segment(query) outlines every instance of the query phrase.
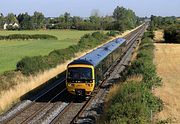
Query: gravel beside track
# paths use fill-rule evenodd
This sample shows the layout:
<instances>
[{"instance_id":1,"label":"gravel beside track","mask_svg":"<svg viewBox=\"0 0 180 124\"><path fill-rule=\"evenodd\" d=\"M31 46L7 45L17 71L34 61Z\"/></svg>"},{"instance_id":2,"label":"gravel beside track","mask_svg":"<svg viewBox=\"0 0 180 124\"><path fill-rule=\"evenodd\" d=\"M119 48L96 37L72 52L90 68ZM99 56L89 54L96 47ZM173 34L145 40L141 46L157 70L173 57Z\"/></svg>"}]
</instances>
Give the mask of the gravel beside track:
<instances>
[{"instance_id":1,"label":"gravel beside track","mask_svg":"<svg viewBox=\"0 0 180 124\"><path fill-rule=\"evenodd\" d=\"M85 102L81 102L83 103L69 103L71 104L67 106L68 108L68 110L62 114L60 113L56 119L51 122L51 124L70 124L70 123L73 117L74 118L76 114L77 116L77 114L82 107L84 106Z\"/></svg>"},{"instance_id":2,"label":"gravel beside track","mask_svg":"<svg viewBox=\"0 0 180 124\"><path fill-rule=\"evenodd\" d=\"M23 100L23 101L19 103L11 109L6 113L5 114L5 115L0 116L0 124L4 122L3 121L11 117L12 116L13 116L18 112L22 110L22 109L26 107L32 103L32 101L28 100Z\"/></svg>"}]
</instances>

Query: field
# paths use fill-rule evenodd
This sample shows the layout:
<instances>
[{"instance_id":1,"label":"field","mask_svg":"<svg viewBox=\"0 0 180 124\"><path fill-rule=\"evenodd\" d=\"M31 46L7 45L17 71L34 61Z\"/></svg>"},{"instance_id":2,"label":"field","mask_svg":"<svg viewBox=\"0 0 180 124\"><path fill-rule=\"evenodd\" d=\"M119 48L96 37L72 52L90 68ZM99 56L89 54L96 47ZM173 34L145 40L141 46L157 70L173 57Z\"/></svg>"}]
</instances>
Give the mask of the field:
<instances>
[{"instance_id":1,"label":"field","mask_svg":"<svg viewBox=\"0 0 180 124\"><path fill-rule=\"evenodd\" d=\"M180 123L180 75L180 44L168 44L156 43L155 46L156 47L155 54L155 63L157 66L157 71L158 75L162 78L163 86L161 87L156 88L154 91L155 95L159 97L163 100L164 104L164 110L157 114L156 118L160 119L161 120L169 120L171 124L172 123Z\"/></svg>"},{"instance_id":2,"label":"field","mask_svg":"<svg viewBox=\"0 0 180 124\"><path fill-rule=\"evenodd\" d=\"M33 56L42 55L46 55L51 51L55 49L61 49L65 48L69 46L77 43L81 36L87 33L91 33L94 31L85 31L67 30L42 30L38 31L0 31L1 36L2 35L15 34L47 34L56 36L59 39L57 40L24 40L26 41L20 40L10 40L8 41L0 40L0 73L2 73L5 71L12 70L16 68L16 63L22 58L26 56Z\"/></svg>"}]
</instances>

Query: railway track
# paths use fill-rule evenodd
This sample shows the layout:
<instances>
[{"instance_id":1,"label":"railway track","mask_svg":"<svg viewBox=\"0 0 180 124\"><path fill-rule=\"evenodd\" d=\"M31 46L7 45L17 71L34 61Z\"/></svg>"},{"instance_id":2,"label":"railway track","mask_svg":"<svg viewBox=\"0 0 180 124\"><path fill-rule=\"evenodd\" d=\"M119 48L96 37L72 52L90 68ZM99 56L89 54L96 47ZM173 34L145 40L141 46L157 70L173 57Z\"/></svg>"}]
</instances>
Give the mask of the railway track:
<instances>
[{"instance_id":1,"label":"railway track","mask_svg":"<svg viewBox=\"0 0 180 124\"><path fill-rule=\"evenodd\" d=\"M130 46L129 47L124 54L122 59L121 57L116 63L115 62L107 72L106 77L102 82L100 86L96 89L92 97L83 102L78 102L74 101L74 98L69 97L66 91L65 86L62 86L62 84L65 84L65 77L62 77L60 80L56 81L55 85L37 97L28 105L13 115L8 118L3 120L4 121L0 121L0 123L7 124L12 124L16 123L20 124L31 123L47 123L58 124L60 123L65 124L72 123L76 123L78 119L87 108L98 95L97 95L100 91L106 82L106 81L117 65L119 63L128 58L128 54L131 54L131 52L135 46L136 46L138 37L142 36L143 33L145 29L145 27L144 27L139 30L136 30L129 34L124 37L125 39L130 41L133 40L135 41L128 45ZM103 95L99 95L100 98Z\"/></svg>"},{"instance_id":2,"label":"railway track","mask_svg":"<svg viewBox=\"0 0 180 124\"><path fill-rule=\"evenodd\" d=\"M62 78L56 81L56 85L55 85L35 98L34 98L32 102L22 109L10 117L2 121L1 123L13 124L16 123L20 124L27 123L29 121L39 113L43 110L47 108L53 107L53 101L55 101L61 94L65 92L66 89L65 86L61 85L65 82L65 77Z\"/></svg>"}]
</instances>

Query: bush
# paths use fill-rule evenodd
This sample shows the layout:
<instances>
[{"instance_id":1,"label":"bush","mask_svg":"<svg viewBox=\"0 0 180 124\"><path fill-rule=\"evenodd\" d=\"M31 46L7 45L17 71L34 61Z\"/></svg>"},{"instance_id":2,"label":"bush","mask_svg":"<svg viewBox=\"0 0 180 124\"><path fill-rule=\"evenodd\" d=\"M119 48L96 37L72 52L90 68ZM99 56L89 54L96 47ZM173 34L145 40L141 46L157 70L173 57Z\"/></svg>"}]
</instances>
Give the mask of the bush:
<instances>
[{"instance_id":1,"label":"bush","mask_svg":"<svg viewBox=\"0 0 180 124\"><path fill-rule=\"evenodd\" d=\"M38 72L49 68L48 63L46 63L45 57L39 56L35 56L33 57L26 57L22 59L22 60L17 63L17 70L19 70L23 72L23 74L27 74L26 75L30 74L34 74Z\"/></svg>"},{"instance_id":2,"label":"bush","mask_svg":"<svg viewBox=\"0 0 180 124\"><path fill-rule=\"evenodd\" d=\"M115 36L119 34L121 32L117 31L111 31L107 32L107 35L110 36Z\"/></svg>"},{"instance_id":3,"label":"bush","mask_svg":"<svg viewBox=\"0 0 180 124\"><path fill-rule=\"evenodd\" d=\"M150 91L143 87L143 84L134 82L128 82L125 84L121 86L123 87L120 87L116 95L112 97L111 105L108 109L106 116L108 122L111 123L130 123L128 124L137 123L150 123L151 111L153 111L153 112L161 110L161 104L162 102L158 98L153 96L153 95Z\"/></svg>"},{"instance_id":4,"label":"bush","mask_svg":"<svg viewBox=\"0 0 180 124\"><path fill-rule=\"evenodd\" d=\"M175 26L174 28L174 26L164 30L164 38L166 43L180 43L180 24L179 26Z\"/></svg>"},{"instance_id":5,"label":"bush","mask_svg":"<svg viewBox=\"0 0 180 124\"><path fill-rule=\"evenodd\" d=\"M148 37L152 39L155 37L154 32L152 31L148 31L144 33L143 38L143 39Z\"/></svg>"}]
</instances>

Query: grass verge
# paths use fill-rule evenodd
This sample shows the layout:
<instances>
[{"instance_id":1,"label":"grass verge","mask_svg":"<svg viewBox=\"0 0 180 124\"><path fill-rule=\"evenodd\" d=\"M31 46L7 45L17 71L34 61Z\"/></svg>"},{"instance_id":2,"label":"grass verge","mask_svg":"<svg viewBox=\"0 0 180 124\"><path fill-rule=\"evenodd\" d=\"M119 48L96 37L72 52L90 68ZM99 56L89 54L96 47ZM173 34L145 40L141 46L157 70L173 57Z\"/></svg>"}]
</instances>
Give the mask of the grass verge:
<instances>
[{"instance_id":1,"label":"grass verge","mask_svg":"<svg viewBox=\"0 0 180 124\"><path fill-rule=\"evenodd\" d=\"M146 33L143 38L141 43L139 47L139 50L137 55L137 59L132 63L130 67L129 66L125 75L126 77L126 81L120 84L116 84L116 86L111 88L109 95L108 95L105 107L105 113L103 116L104 121L101 123L113 123L111 124L122 123L153 123L153 117L154 113L155 113L162 110L163 105L162 104L162 100L157 97L154 96L152 92L153 87L161 85L161 79L157 76L156 72L156 68L154 64L153 63L154 54L153 53L154 48L153 41L148 35L152 33Z\"/></svg>"}]
</instances>

